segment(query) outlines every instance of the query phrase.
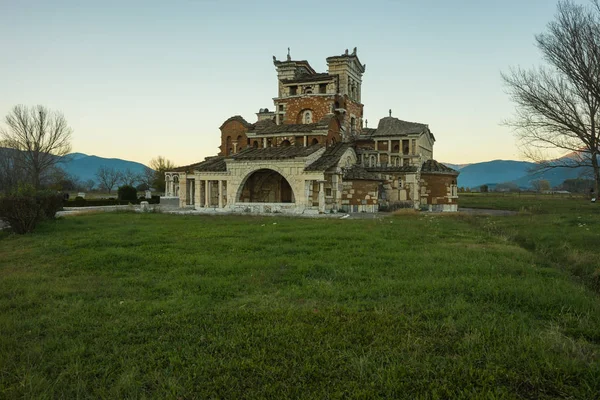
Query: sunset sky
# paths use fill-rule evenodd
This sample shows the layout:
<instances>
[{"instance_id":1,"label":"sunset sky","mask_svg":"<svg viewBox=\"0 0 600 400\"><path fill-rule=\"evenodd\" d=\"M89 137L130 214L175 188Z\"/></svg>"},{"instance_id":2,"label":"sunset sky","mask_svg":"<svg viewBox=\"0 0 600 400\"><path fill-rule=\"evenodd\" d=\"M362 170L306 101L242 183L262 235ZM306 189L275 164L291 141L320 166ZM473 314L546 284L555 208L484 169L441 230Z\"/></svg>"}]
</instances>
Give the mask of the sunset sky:
<instances>
[{"instance_id":1,"label":"sunset sky","mask_svg":"<svg viewBox=\"0 0 600 400\"><path fill-rule=\"evenodd\" d=\"M126 159L145 163L160 154L182 166L218 153L220 123L232 115L241 115L252 123L259 108L273 108L272 98L277 95L277 79L271 56L283 59L290 46L292 59L307 59L317 72L326 72L326 57L357 47L360 61L367 65L362 88L365 116L371 128L392 109L393 117L428 124L437 138L433 157L442 162L463 163L500 159L521 159L513 134L500 123L514 112L499 75L511 66L530 67L541 63L541 57L534 43L534 35L543 31L557 9L555 0L526 0L334 1L182 1L66 1L0 0L0 115L3 119L15 104L43 105L63 112L74 131L73 151L104 157Z\"/></svg>"}]
</instances>

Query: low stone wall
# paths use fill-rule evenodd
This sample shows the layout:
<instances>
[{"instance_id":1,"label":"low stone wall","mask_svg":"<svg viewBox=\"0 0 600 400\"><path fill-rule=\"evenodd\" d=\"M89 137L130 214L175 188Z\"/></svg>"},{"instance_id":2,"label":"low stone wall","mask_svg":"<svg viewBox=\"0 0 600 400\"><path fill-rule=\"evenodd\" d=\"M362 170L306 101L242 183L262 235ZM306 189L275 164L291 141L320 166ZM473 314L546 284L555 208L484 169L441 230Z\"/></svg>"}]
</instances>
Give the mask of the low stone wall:
<instances>
[{"instance_id":1,"label":"low stone wall","mask_svg":"<svg viewBox=\"0 0 600 400\"><path fill-rule=\"evenodd\" d=\"M251 203L237 203L227 207L223 210L236 213L243 213L266 214L270 213L293 214L318 214L318 207L308 207L294 203Z\"/></svg>"},{"instance_id":2,"label":"low stone wall","mask_svg":"<svg viewBox=\"0 0 600 400\"><path fill-rule=\"evenodd\" d=\"M171 197L161 196L160 199L160 205L166 207L180 207L180 202L179 197Z\"/></svg>"}]
</instances>

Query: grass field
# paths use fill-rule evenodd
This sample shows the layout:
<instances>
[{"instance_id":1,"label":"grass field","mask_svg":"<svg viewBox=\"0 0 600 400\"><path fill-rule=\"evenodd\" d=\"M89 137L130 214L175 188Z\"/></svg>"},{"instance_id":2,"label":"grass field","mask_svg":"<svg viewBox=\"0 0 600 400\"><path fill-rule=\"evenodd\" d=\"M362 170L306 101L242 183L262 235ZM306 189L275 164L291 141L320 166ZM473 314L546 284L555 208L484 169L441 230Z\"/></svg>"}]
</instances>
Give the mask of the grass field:
<instances>
[{"instance_id":1,"label":"grass field","mask_svg":"<svg viewBox=\"0 0 600 400\"><path fill-rule=\"evenodd\" d=\"M324 220L246 217L209 217L119 213L78 216L45 223L31 236L0 235L0 398L441 398L597 398L600 388L600 297L594 288L593 267L584 247L598 244L598 207L541 214L523 212L514 217L492 218L420 213L376 220ZM544 247L566 242L585 274L560 263L564 260ZM583 228L576 225L582 215L587 222Z\"/></svg>"}]
</instances>

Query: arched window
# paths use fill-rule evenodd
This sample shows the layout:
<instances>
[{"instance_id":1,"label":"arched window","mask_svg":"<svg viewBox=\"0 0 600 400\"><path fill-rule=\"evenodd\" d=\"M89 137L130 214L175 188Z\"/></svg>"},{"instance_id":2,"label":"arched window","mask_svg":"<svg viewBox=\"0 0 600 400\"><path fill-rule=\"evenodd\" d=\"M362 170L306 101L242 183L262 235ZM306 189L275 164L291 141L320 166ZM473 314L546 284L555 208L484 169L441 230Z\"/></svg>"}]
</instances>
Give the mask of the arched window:
<instances>
[{"instance_id":1,"label":"arched window","mask_svg":"<svg viewBox=\"0 0 600 400\"><path fill-rule=\"evenodd\" d=\"M282 141L281 144L282 147L286 147L291 145L290 141L286 139L287 140Z\"/></svg>"},{"instance_id":2,"label":"arched window","mask_svg":"<svg viewBox=\"0 0 600 400\"><path fill-rule=\"evenodd\" d=\"M243 148L243 138L241 135L237 137L237 152L241 151Z\"/></svg>"},{"instance_id":3,"label":"arched window","mask_svg":"<svg viewBox=\"0 0 600 400\"><path fill-rule=\"evenodd\" d=\"M375 155L371 155L369 161L369 166L371 167L375 167L376 165L376 157Z\"/></svg>"},{"instance_id":4,"label":"arched window","mask_svg":"<svg viewBox=\"0 0 600 400\"><path fill-rule=\"evenodd\" d=\"M226 147L227 151L226 155L230 155L232 153L231 144L231 140L232 142L231 136L227 136L226 141Z\"/></svg>"},{"instance_id":5,"label":"arched window","mask_svg":"<svg viewBox=\"0 0 600 400\"><path fill-rule=\"evenodd\" d=\"M311 142L311 145L315 145L320 143L319 142L317 138L313 138Z\"/></svg>"},{"instance_id":6,"label":"arched window","mask_svg":"<svg viewBox=\"0 0 600 400\"><path fill-rule=\"evenodd\" d=\"M355 117L351 117L350 123L351 127L351 133L354 133L356 129L356 121Z\"/></svg>"},{"instance_id":7,"label":"arched window","mask_svg":"<svg viewBox=\"0 0 600 400\"><path fill-rule=\"evenodd\" d=\"M313 92L312 87L310 86L304 88L304 94L312 94Z\"/></svg>"},{"instance_id":8,"label":"arched window","mask_svg":"<svg viewBox=\"0 0 600 400\"><path fill-rule=\"evenodd\" d=\"M303 122L304 124L308 124L312 123L312 112L309 110L305 110L303 114Z\"/></svg>"},{"instance_id":9,"label":"arched window","mask_svg":"<svg viewBox=\"0 0 600 400\"><path fill-rule=\"evenodd\" d=\"M399 153L400 149L399 145L397 143L395 146L394 144L393 151L395 153Z\"/></svg>"},{"instance_id":10,"label":"arched window","mask_svg":"<svg viewBox=\"0 0 600 400\"><path fill-rule=\"evenodd\" d=\"M256 148L260 147L259 146L258 140L257 142L256 139L253 143L253 147Z\"/></svg>"}]
</instances>

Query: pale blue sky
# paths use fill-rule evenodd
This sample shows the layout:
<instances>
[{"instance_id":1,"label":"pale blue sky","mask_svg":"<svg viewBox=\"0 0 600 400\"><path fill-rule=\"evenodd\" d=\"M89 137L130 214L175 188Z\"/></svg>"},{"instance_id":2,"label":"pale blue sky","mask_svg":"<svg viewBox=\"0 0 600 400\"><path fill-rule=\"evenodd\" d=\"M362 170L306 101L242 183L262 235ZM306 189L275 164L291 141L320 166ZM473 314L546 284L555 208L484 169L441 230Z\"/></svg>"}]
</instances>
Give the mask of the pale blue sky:
<instances>
[{"instance_id":1,"label":"pale blue sky","mask_svg":"<svg viewBox=\"0 0 600 400\"><path fill-rule=\"evenodd\" d=\"M556 0L492 0L302 1L122 1L0 0L0 116L6 115L15 104L41 104L63 111L74 131L72 150L104 157L117 157L146 163L159 153L179 164L193 163L218 152L220 124L231 115L240 115L254 123L259 107L273 108L272 98L277 95L277 81L271 55L284 58L289 46L294 59L307 59L318 72L326 72L326 58L357 46L360 61L367 64L362 87L365 116L371 128L392 109L394 117L429 124L437 139L433 156L440 161L461 163L498 159L520 159L511 130L499 125L514 112L501 84L500 73L510 66L532 66L540 63L540 56L534 45L534 34L542 32L556 11Z\"/></svg>"}]
</instances>

